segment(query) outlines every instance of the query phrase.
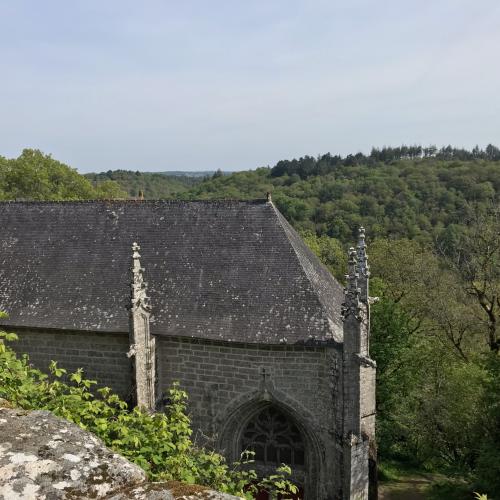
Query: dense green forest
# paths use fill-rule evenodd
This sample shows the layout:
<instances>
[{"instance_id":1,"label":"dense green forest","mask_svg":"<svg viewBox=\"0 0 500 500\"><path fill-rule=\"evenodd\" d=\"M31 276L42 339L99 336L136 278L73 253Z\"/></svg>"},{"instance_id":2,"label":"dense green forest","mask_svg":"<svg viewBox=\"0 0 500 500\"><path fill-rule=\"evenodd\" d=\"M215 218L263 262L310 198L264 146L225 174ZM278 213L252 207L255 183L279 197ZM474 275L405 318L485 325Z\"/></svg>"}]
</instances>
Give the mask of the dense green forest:
<instances>
[{"instance_id":1,"label":"dense green forest","mask_svg":"<svg viewBox=\"0 0 500 500\"><path fill-rule=\"evenodd\" d=\"M273 201L335 275L342 281L345 270L347 248L355 242L357 229L362 225L367 229L372 277L372 294L380 298L373 307L371 352L377 363L377 432L382 471L389 475L389 464L445 473L449 477L460 477L465 497L473 488L489 494L492 499L500 497L500 150L489 144L484 150L477 147L470 151L449 147L419 146L373 149L369 155L323 156L280 161L275 166L225 175L217 173L208 178L176 188L177 179L148 173L149 187L134 173L108 173L88 179L40 152L27 150L16 160L0 159L0 199L51 199L117 198L137 195L139 189L144 189L146 196L188 199L262 198L271 191ZM457 489L451 498L462 498ZM168 179L168 187L159 187Z\"/></svg>"}]
</instances>

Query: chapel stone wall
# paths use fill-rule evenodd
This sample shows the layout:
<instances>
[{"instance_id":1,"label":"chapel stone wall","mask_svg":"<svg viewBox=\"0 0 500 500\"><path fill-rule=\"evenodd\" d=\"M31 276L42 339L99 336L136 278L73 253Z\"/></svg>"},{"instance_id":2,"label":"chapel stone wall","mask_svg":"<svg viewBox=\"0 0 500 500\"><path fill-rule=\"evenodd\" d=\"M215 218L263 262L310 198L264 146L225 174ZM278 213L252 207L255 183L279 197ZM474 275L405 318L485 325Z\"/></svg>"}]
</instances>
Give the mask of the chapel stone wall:
<instances>
[{"instance_id":1,"label":"chapel stone wall","mask_svg":"<svg viewBox=\"0 0 500 500\"><path fill-rule=\"evenodd\" d=\"M9 331L15 331L20 339L9 344L18 354L29 354L30 362L38 369L47 372L51 360L57 361L59 366L71 372L75 371L79 368L84 368L85 377L99 381L99 386L109 386L115 392L125 399L129 396L131 387L131 374L130 361L126 355L129 348L128 334L100 333L61 331L17 329L8 328Z\"/></svg>"},{"instance_id":2,"label":"chapel stone wall","mask_svg":"<svg viewBox=\"0 0 500 500\"><path fill-rule=\"evenodd\" d=\"M158 372L158 395L175 381L179 381L182 387L189 395L189 409L192 419L195 436L202 441L208 438L232 460L238 452L234 447L238 439L238 428L245 424L246 412L251 411L253 405L278 403L291 410L300 425L307 430L315 460L310 470L316 476L309 486L315 490L305 497L316 500L337 498L341 483L342 457L342 385L341 352L330 346L273 346L245 344L232 344L181 338L157 338ZM234 414L236 420L233 426L226 429ZM245 409L237 414L239 405ZM224 428L229 439L224 440Z\"/></svg>"},{"instance_id":3,"label":"chapel stone wall","mask_svg":"<svg viewBox=\"0 0 500 500\"><path fill-rule=\"evenodd\" d=\"M231 459L235 458L234 453L238 438L238 427L243 426L253 405L268 404L280 403L282 409L288 410L306 434L314 461L310 469L307 499L338 499L341 493L343 461L342 422L343 415L342 386L342 352L333 345L309 346L237 344L183 338L157 337L157 394L161 395L177 380L189 396L189 410L193 423L194 437L198 442L211 441ZM34 366L46 371L51 360L55 360L70 372L84 366L86 376L110 387L125 399L131 391L131 365L127 355L129 343L127 334L95 333L23 329L16 331L20 339L11 345L19 353L27 353ZM226 430L227 440L221 440L225 425L232 420L234 425Z\"/></svg>"}]
</instances>

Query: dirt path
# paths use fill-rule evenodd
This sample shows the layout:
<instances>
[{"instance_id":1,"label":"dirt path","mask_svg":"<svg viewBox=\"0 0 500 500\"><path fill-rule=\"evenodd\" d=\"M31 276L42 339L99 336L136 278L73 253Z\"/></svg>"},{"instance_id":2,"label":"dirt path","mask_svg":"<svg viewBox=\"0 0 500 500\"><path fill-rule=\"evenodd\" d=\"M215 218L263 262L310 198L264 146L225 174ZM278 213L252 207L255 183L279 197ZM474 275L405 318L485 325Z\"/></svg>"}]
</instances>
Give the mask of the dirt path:
<instances>
[{"instance_id":1,"label":"dirt path","mask_svg":"<svg viewBox=\"0 0 500 500\"><path fill-rule=\"evenodd\" d=\"M398 481L384 482L379 484L379 500L423 500L429 497L426 493L431 483L437 479L437 476L430 474L418 474L406 476Z\"/></svg>"}]
</instances>

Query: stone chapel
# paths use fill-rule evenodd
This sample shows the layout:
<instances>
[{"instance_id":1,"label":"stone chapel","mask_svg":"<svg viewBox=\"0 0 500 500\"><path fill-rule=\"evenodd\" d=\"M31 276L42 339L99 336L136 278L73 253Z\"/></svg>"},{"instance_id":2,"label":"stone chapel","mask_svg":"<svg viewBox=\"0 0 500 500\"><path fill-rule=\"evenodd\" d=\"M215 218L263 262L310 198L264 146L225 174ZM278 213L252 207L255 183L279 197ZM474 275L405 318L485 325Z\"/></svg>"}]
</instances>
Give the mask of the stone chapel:
<instances>
[{"instance_id":1,"label":"stone chapel","mask_svg":"<svg viewBox=\"0 0 500 500\"><path fill-rule=\"evenodd\" d=\"M266 201L134 201L44 202L0 202L0 309L10 315L0 325L20 336L13 348L28 355L35 366L46 370L52 358L70 371L83 367L87 376L111 387L116 393L151 411L161 411L165 390L176 380L188 392L190 414L196 438L211 443L232 462L246 449L254 450L257 470L264 474L283 462L290 465L301 497L308 500L363 499L376 496L375 396L375 363L369 356L369 277L364 232L360 228L358 246L350 250L345 290L323 266L273 204L269 195Z\"/></svg>"}]
</instances>

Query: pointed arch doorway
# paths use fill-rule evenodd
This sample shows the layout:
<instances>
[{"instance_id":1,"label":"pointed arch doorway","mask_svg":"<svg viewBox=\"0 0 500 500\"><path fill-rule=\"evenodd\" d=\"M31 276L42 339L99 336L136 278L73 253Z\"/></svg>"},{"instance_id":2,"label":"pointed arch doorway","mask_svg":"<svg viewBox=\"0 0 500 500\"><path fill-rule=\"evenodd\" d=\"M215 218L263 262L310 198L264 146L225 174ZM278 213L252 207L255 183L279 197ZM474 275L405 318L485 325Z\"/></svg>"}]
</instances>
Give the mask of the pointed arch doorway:
<instances>
[{"instance_id":1,"label":"pointed arch doorway","mask_svg":"<svg viewBox=\"0 0 500 500\"><path fill-rule=\"evenodd\" d=\"M255 452L255 463L251 465L261 477L274 473L277 467L283 462L292 468L292 480L299 488L297 499L316 500L321 497L320 491L322 464L322 445L317 437L312 417L293 400L288 401L287 395L279 394L280 398L263 398L261 394L248 394L221 411L217 419L220 431L218 442L219 450L225 454L229 461L238 461L246 448ZM267 500L263 493L257 500ZM278 396L277 390L273 396Z\"/></svg>"},{"instance_id":2,"label":"pointed arch doorway","mask_svg":"<svg viewBox=\"0 0 500 500\"><path fill-rule=\"evenodd\" d=\"M292 419L277 407L269 405L257 412L248 420L241 433L240 444L241 452L250 451L254 453L255 467L260 476L271 475L281 464L289 465L292 470L292 480L298 488L298 492L292 497L286 497L295 500L300 500L304 498L304 492L306 457L306 448L302 434ZM270 496L267 491L263 490L258 492L255 500L270 500Z\"/></svg>"}]
</instances>

